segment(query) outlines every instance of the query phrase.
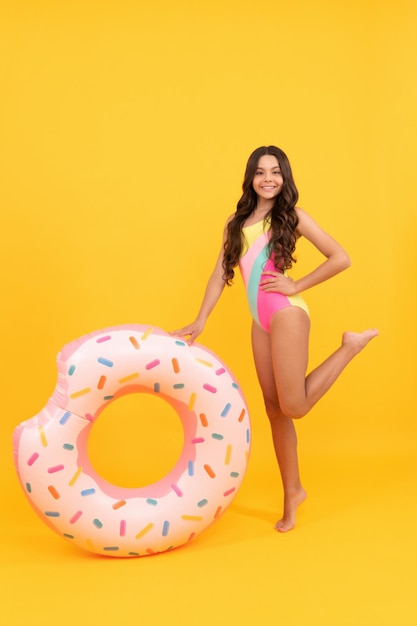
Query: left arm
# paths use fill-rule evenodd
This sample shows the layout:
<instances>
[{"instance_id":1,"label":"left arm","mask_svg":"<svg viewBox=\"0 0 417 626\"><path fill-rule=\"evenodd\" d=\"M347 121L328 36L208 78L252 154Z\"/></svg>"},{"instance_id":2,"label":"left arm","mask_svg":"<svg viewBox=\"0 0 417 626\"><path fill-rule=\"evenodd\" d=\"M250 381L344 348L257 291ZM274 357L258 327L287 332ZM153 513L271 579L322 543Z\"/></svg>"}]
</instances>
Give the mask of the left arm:
<instances>
[{"instance_id":1,"label":"left arm","mask_svg":"<svg viewBox=\"0 0 417 626\"><path fill-rule=\"evenodd\" d=\"M326 260L309 273L301 278L295 281L279 272L265 272L261 283L260 284L264 291L276 291L290 296L301 292L327 280L350 266L350 259L347 253L340 244L327 233L302 209L296 208L296 210L299 221L297 228L298 236L303 236L313 244L323 255Z\"/></svg>"}]
</instances>

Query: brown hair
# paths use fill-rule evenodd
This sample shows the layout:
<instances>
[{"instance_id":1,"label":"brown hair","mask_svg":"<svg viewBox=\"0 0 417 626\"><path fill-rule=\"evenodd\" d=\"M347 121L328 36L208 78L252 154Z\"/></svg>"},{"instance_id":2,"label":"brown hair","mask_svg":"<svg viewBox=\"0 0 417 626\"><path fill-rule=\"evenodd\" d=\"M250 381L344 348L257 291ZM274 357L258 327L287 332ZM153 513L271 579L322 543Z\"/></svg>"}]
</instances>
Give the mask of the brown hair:
<instances>
[{"instance_id":1,"label":"brown hair","mask_svg":"<svg viewBox=\"0 0 417 626\"><path fill-rule=\"evenodd\" d=\"M295 206L298 200L298 192L294 181L290 164L287 156L280 148L273 146L263 146L256 149L250 156L247 163L242 189L243 193L237 204L236 212L227 227L227 237L224 245L223 278L226 284L231 285L234 274L234 268L238 265L243 245L243 237L242 228L246 220L256 210L257 196L252 184L261 157L265 155L274 155L278 160L283 178L283 186L275 200L272 208L265 218L265 222L269 221L271 225L270 251L274 256L275 267L280 271L290 268L295 261L293 254L295 250L296 238L296 230L298 219L295 210Z\"/></svg>"}]
</instances>

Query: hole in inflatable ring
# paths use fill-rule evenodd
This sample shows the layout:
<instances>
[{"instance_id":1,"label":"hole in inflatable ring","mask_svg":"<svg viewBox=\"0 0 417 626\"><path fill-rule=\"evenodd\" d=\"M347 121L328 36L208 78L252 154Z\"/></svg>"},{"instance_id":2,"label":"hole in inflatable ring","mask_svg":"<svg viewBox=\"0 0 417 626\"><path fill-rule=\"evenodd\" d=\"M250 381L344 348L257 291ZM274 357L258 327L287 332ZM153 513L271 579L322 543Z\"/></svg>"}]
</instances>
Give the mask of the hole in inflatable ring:
<instances>
[{"instance_id":1,"label":"hole in inflatable ring","mask_svg":"<svg viewBox=\"0 0 417 626\"><path fill-rule=\"evenodd\" d=\"M132 393L119 398L110 404L103 410L91 429L88 440L88 456L94 470L105 480L114 485L126 488L138 488L152 484L160 480L170 472L179 460L184 444L184 430L179 416L170 404L163 399L148 393Z\"/></svg>"}]
</instances>

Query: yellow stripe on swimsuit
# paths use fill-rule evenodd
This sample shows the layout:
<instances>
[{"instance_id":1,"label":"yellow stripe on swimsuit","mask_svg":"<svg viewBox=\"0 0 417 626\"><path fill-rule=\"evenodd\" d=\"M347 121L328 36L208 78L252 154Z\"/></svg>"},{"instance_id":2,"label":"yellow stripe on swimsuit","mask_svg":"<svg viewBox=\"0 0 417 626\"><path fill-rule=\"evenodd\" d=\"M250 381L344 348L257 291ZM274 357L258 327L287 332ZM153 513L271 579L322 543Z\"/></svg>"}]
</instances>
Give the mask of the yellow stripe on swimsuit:
<instances>
[{"instance_id":1,"label":"yellow stripe on swimsuit","mask_svg":"<svg viewBox=\"0 0 417 626\"><path fill-rule=\"evenodd\" d=\"M278 292L265 292L259 286L263 271L276 271L272 255L269 255L270 225L261 221L242 229L244 240L243 252L239 264L240 270L245 284L250 311L253 318L263 329L269 332L272 318L277 311L292 306L297 306L309 314L308 307L301 295L287 296Z\"/></svg>"}]
</instances>

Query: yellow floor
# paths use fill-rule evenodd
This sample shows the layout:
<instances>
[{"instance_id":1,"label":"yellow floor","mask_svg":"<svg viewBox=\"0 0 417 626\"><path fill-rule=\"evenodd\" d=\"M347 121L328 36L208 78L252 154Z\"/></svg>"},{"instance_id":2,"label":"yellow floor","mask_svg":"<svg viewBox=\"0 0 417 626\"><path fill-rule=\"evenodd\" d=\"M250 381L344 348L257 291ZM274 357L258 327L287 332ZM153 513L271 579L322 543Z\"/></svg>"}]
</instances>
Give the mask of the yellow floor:
<instances>
[{"instance_id":1,"label":"yellow floor","mask_svg":"<svg viewBox=\"0 0 417 626\"><path fill-rule=\"evenodd\" d=\"M417 462L410 442L398 440L393 446L393 442L361 442L353 456L348 442L333 451L327 441L321 449L310 450L306 442L303 466L309 497L300 512L297 529L283 536L272 531L281 493L274 487L278 479L272 456L263 454L255 443L246 479L234 502L222 518L189 545L165 554L134 559L102 558L75 548L48 529L32 511L23 496L17 497L18 484L12 470L10 458L3 455L12 510L4 505L1 520L2 551L1 563L2 615L7 615L7 625L71 623L84 624L152 625L169 624L198 625L253 623L267 626L283 623L296 626L319 623L323 626L415 625L417 617L415 593L417 551L415 485Z\"/></svg>"}]
</instances>

